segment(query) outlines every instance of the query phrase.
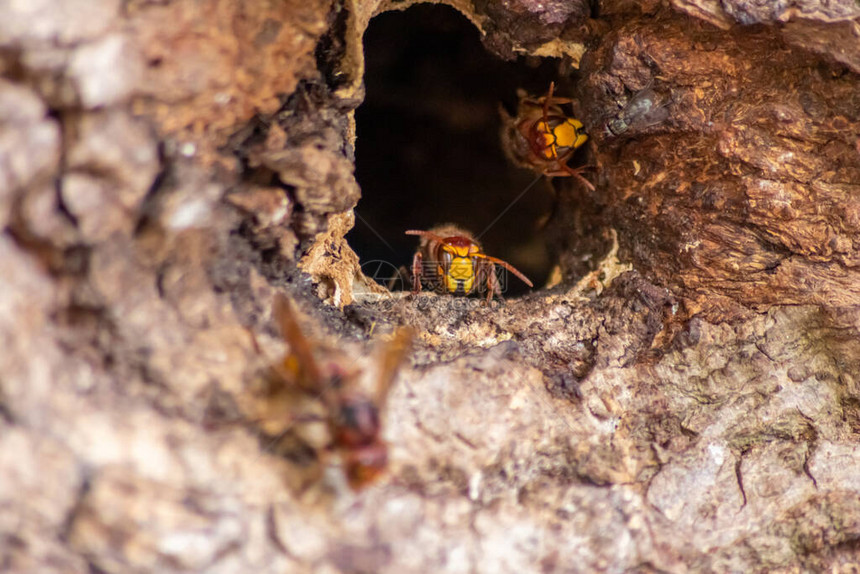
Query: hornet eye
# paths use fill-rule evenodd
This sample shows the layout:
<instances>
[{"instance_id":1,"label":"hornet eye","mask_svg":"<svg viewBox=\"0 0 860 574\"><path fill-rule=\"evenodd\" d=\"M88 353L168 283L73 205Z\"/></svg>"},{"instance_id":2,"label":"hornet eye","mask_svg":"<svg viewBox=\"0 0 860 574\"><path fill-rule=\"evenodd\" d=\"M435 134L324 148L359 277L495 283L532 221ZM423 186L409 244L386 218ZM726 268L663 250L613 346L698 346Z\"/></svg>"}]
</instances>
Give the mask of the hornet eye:
<instances>
[{"instance_id":1,"label":"hornet eye","mask_svg":"<svg viewBox=\"0 0 860 574\"><path fill-rule=\"evenodd\" d=\"M442 256L443 261L442 262L444 266L449 267L452 262L452 257L450 253L446 251L443 251Z\"/></svg>"}]
</instances>

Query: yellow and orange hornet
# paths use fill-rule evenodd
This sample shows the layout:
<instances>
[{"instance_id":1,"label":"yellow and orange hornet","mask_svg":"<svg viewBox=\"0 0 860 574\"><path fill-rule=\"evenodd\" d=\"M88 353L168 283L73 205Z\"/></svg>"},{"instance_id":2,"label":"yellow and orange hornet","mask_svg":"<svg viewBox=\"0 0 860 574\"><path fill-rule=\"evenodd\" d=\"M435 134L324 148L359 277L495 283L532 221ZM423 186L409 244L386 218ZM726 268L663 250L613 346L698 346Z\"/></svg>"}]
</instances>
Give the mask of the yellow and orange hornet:
<instances>
[{"instance_id":1,"label":"yellow and orange hornet","mask_svg":"<svg viewBox=\"0 0 860 574\"><path fill-rule=\"evenodd\" d=\"M494 296L503 299L494 266L499 265L512 273L530 287L534 287L532 282L523 274L508 263L483 253L480 243L472 234L454 225L448 224L436 227L428 231L416 230L407 230L406 234L421 237L419 247L413 258L412 273L413 293L419 293L423 285L437 292L458 295L469 295L473 293L486 293L486 298L489 302Z\"/></svg>"},{"instance_id":2,"label":"yellow and orange hornet","mask_svg":"<svg viewBox=\"0 0 860 574\"><path fill-rule=\"evenodd\" d=\"M521 93L516 116L511 118L502 108L503 129L501 135L502 145L509 158L516 164L549 177L576 177L590 189L594 190L593 185L580 174L587 167L572 168L567 165L576 150L589 140L581 121L566 114L562 108L562 104L569 104L573 100L553 96L555 85L551 83L547 95L536 98Z\"/></svg>"}]
</instances>

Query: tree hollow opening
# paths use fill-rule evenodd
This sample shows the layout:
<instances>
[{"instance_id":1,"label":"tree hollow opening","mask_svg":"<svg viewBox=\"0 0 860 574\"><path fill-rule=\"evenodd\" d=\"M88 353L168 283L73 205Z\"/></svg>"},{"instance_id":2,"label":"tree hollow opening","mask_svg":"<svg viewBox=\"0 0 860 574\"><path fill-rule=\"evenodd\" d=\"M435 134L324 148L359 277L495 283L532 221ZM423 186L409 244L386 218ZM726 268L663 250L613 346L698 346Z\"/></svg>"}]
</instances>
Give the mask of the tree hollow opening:
<instances>
[{"instance_id":1,"label":"tree hollow opening","mask_svg":"<svg viewBox=\"0 0 860 574\"><path fill-rule=\"evenodd\" d=\"M499 105L515 112L518 88L535 95L544 94L552 80L563 90L570 87L570 78L562 78L560 60L523 57L508 63L489 53L481 44L479 31L455 9L441 5L418 5L401 12L387 12L373 18L365 34L366 100L357 110L356 176L363 193L357 208L355 226L347 240L359 256L365 273L383 284L399 266L408 266L418 240L403 233L408 229L429 229L442 223L453 223L478 235L486 253L512 263L538 285L544 284L552 264L542 229L555 203L551 187L532 172L513 166L504 156L499 139L501 124ZM508 282L506 296L524 293L528 287L514 279Z\"/></svg>"}]
</instances>

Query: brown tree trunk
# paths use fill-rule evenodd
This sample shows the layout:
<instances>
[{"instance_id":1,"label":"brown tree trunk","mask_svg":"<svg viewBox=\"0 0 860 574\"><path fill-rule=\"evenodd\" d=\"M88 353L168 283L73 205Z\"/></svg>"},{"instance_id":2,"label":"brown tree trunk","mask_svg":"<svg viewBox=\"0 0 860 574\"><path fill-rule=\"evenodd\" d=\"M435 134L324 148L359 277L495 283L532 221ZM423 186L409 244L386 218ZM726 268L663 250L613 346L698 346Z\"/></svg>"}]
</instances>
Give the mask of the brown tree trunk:
<instances>
[{"instance_id":1,"label":"brown tree trunk","mask_svg":"<svg viewBox=\"0 0 860 574\"><path fill-rule=\"evenodd\" d=\"M390 293L361 274L358 258L346 241L361 192L353 175L356 109L364 95L363 33L374 15L405 7L401 2L262 0L0 0L0 569L8 572L517 572L856 571L860 564L860 18L855 1L775 4L734 0L449 2L476 26L487 49L502 57L559 57L580 114L591 136L586 148L594 193L570 179L553 181L557 206L545 229L558 262L553 285L503 303L431 294ZM274 382L268 367L286 351L270 309L278 291L297 302L299 323L318 361L372 384L394 329L407 324L417 335L385 403L383 434L390 448L387 477L356 493L349 489L330 441L331 399Z\"/></svg>"}]
</instances>

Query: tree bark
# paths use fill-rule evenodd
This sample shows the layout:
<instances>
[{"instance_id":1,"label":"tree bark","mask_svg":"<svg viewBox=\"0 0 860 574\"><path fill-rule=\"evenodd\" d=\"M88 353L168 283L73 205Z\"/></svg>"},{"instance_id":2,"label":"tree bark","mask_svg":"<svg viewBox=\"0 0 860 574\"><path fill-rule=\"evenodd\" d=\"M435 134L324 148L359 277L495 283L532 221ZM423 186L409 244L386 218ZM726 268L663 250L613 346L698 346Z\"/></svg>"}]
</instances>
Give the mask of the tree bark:
<instances>
[{"instance_id":1,"label":"tree bark","mask_svg":"<svg viewBox=\"0 0 860 574\"><path fill-rule=\"evenodd\" d=\"M558 258L557 284L503 303L430 294L390 293L364 276L346 239L361 192L353 175L355 128L352 113L363 99L363 34L373 15L406 6L392 1L69 0L0 4L0 567L8 572L522 572L855 571L860 565L860 94L860 9L854 1L775 5L742 1L604 2L449 2L480 30L485 47L502 57L553 56L579 77L574 94L589 134L588 162L595 166L593 193L573 181L554 181L558 204L546 230ZM382 435L390 446L386 478L356 493L347 487L338 456L329 452L331 403L271 376L270 366L291 350L279 334L270 303L280 291L297 303L300 327L320 365L338 364L362 388L372 388L393 332L404 324L416 332L412 350L384 403Z\"/></svg>"}]
</instances>

